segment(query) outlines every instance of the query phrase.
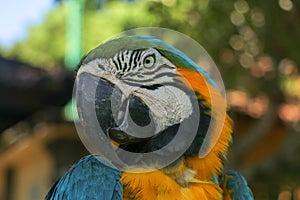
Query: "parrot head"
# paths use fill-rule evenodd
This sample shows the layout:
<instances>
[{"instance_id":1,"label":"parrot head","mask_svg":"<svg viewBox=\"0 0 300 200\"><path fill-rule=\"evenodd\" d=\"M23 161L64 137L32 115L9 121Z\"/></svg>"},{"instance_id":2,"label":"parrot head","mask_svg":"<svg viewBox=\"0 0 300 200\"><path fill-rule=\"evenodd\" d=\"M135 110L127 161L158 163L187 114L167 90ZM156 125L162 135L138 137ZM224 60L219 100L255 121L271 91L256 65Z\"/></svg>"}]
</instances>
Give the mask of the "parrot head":
<instances>
[{"instance_id":1,"label":"parrot head","mask_svg":"<svg viewBox=\"0 0 300 200\"><path fill-rule=\"evenodd\" d=\"M75 165L78 174L72 172L68 174L68 180L79 180L81 187L87 181L85 185L98 195L99 183L104 185L104 191L112 191L112 182L102 182L111 176L111 172L107 173L107 167L122 171L120 180L124 189L119 188L120 195L123 191L123 199L223 199L223 195L228 199L235 195L234 199L238 199L242 195L250 199L252 195L245 182L239 175L227 177L222 171L228 147L231 141L232 121L226 111L226 102L215 82L211 79L209 74L190 59L182 52L158 39L147 36L125 36L107 41L91 51L84 57L79 65L75 85L77 112L80 124L78 133L89 151L98 153L109 159L113 165L102 166L97 169L96 163L90 157ZM65 191L65 177L56 187L62 187ZM69 178L69 174L85 176L82 178ZM217 177L224 177L221 186ZM243 194L234 190L246 189ZM116 182L118 178L113 176L111 181ZM97 189L89 181L96 183ZM50 189L55 192L60 190Z\"/></svg>"},{"instance_id":2,"label":"parrot head","mask_svg":"<svg viewBox=\"0 0 300 200\"><path fill-rule=\"evenodd\" d=\"M216 88L216 84L210 79L208 73L200 67L180 51L156 38L147 36L126 36L107 41L94 49L84 57L79 66L77 73L78 80L94 79L94 83L97 84L95 94L95 110L98 122L103 131L108 138L118 144L120 148L131 152L144 153L151 152L162 148L175 138L180 128L184 135L173 149L180 148L185 142L186 138L191 138L189 145L184 150L184 156L193 155L199 152L207 133L211 117L209 102L210 102L210 96L207 91L208 86Z\"/></svg>"}]
</instances>

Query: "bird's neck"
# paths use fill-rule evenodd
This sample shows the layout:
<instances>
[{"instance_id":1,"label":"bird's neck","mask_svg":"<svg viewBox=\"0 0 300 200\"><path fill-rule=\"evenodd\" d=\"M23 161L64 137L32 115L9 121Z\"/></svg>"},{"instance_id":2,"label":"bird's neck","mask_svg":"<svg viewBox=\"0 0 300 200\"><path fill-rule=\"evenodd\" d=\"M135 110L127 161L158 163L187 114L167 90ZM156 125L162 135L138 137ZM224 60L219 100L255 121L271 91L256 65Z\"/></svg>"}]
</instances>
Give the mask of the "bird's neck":
<instances>
[{"instance_id":1,"label":"bird's neck","mask_svg":"<svg viewBox=\"0 0 300 200\"><path fill-rule=\"evenodd\" d=\"M232 123L230 117L226 116L223 128L220 136L217 142L209 153L205 157L201 158L196 155L195 156L183 157L176 162L169 166L160 170L157 170L145 173L138 173L124 172L121 177L121 181L124 189L124 199L138 199L142 200L144 196L148 200L159 200L168 199L189 200L193 199L197 200L202 199L222 199L222 195L223 191L219 184L214 181L214 177L216 177L221 173L223 166L223 157L226 153L231 140Z\"/></svg>"},{"instance_id":2,"label":"bird's neck","mask_svg":"<svg viewBox=\"0 0 300 200\"><path fill-rule=\"evenodd\" d=\"M132 173L126 172L122 174L121 181L123 184L123 193L124 199L145 200L143 199L151 200L170 199L175 200L208 199L221 199L222 191L218 185L218 184L214 182L212 178L205 180L201 180L197 178L197 171L187 166L186 160L182 159L180 162L175 165L169 166L160 170L144 173Z\"/></svg>"}]
</instances>

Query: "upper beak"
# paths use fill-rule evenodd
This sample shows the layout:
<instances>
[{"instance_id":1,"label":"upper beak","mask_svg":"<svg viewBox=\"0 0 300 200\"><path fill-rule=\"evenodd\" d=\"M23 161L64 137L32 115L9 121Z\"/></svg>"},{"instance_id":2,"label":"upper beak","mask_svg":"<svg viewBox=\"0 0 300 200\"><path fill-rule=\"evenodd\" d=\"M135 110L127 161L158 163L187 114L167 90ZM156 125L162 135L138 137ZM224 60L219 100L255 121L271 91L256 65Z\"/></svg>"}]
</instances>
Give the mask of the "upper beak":
<instances>
[{"instance_id":1,"label":"upper beak","mask_svg":"<svg viewBox=\"0 0 300 200\"><path fill-rule=\"evenodd\" d=\"M82 94L80 98L90 99L86 102L95 104L95 111L98 122L105 135L114 141L120 144L128 144L138 142L146 139L154 135L155 125L152 120L151 113L148 107L140 98L133 95L126 97L119 88L108 80L88 73L82 73L78 78L78 85L85 85L84 90L88 90L92 83L95 90L94 92L88 92L82 91ZM81 106L86 106L82 104Z\"/></svg>"}]
</instances>

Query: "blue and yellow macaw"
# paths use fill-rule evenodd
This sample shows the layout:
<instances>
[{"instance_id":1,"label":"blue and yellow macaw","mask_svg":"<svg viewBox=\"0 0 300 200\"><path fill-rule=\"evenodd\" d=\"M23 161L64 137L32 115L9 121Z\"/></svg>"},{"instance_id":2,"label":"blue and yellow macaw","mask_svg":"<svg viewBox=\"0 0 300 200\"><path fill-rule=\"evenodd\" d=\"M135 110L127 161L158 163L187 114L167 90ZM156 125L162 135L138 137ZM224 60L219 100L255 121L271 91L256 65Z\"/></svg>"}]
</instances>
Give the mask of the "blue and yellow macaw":
<instances>
[{"instance_id":1,"label":"blue and yellow macaw","mask_svg":"<svg viewBox=\"0 0 300 200\"><path fill-rule=\"evenodd\" d=\"M219 110L221 106L226 107L224 98L217 89L217 85L210 79L209 74L180 51L156 38L145 36L124 36L104 43L90 52L82 61L77 72L77 77L84 76L91 76L99 78L95 103L98 120L107 137L116 145L124 150L139 153L146 153L160 149L171 140L182 123L198 123L195 136L189 147L171 164L162 168L146 172L119 171L110 162L99 156L86 156L76 163L57 183L53 185L46 197L46 200L97 199L110 200L114 199L135 200L229 200L252 200L253 196L244 178L235 171L225 171L223 165L232 137L232 120L227 114L223 115ZM125 108L128 112L122 112L116 120L111 111L111 96L113 91L125 96ZM129 123L123 123L128 114L136 124L142 127L147 127L147 137L136 137L130 134L131 128ZM195 122L191 117L196 109L200 115L200 122ZM189 92L195 94L197 105L191 103ZM215 137L213 132L217 126L221 133ZM213 121L212 133L208 134L209 124ZM184 129L186 135L191 134L188 129ZM203 156L198 156L201 151Z\"/></svg>"}]
</instances>

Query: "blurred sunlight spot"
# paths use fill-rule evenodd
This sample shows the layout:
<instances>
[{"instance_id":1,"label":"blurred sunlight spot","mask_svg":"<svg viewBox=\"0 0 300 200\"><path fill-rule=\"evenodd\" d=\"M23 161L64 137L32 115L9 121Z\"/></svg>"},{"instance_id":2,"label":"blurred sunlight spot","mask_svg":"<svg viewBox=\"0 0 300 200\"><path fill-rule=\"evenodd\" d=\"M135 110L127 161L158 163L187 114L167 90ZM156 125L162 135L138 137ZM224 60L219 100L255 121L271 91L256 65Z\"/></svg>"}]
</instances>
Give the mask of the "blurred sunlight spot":
<instances>
[{"instance_id":1,"label":"blurred sunlight spot","mask_svg":"<svg viewBox=\"0 0 300 200\"><path fill-rule=\"evenodd\" d=\"M243 14L247 13L249 9L248 3L246 1L242 0L238 0L238 1L234 3L235 10L240 13Z\"/></svg>"},{"instance_id":2,"label":"blurred sunlight spot","mask_svg":"<svg viewBox=\"0 0 300 200\"><path fill-rule=\"evenodd\" d=\"M256 40L252 40L248 42L246 46L246 51L250 53L251 55L256 56L259 54L260 49L258 45L258 42Z\"/></svg>"},{"instance_id":3,"label":"blurred sunlight spot","mask_svg":"<svg viewBox=\"0 0 300 200\"><path fill-rule=\"evenodd\" d=\"M284 93L293 99L296 97L299 101L300 99L300 76L290 76L285 78L282 85L282 90L283 88Z\"/></svg>"},{"instance_id":4,"label":"blurred sunlight spot","mask_svg":"<svg viewBox=\"0 0 300 200\"><path fill-rule=\"evenodd\" d=\"M273 72L274 69L273 62L272 58L269 56L263 56L259 58L259 59L256 63L251 66L251 73L256 77L263 77L267 75L267 73Z\"/></svg>"},{"instance_id":5,"label":"blurred sunlight spot","mask_svg":"<svg viewBox=\"0 0 300 200\"><path fill-rule=\"evenodd\" d=\"M259 118L267 111L269 103L269 100L267 96L259 96L250 101L249 105L248 106L248 113L251 117L255 118Z\"/></svg>"},{"instance_id":6,"label":"blurred sunlight spot","mask_svg":"<svg viewBox=\"0 0 300 200\"><path fill-rule=\"evenodd\" d=\"M300 186L299 186L294 190L293 199L294 200L300 200Z\"/></svg>"},{"instance_id":7,"label":"blurred sunlight spot","mask_svg":"<svg viewBox=\"0 0 300 200\"><path fill-rule=\"evenodd\" d=\"M288 11L292 10L293 6L293 4L291 0L279 0L279 5L283 10Z\"/></svg>"},{"instance_id":8,"label":"blurred sunlight spot","mask_svg":"<svg viewBox=\"0 0 300 200\"><path fill-rule=\"evenodd\" d=\"M300 105L294 104L286 104L288 103L281 105L279 109L279 117L285 122L290 123L294 123L300 121Z\"/></svg>"},{"instance_id":9,"label":"blurred sunlight spot","mask_svg":"<svg viewBox=\"0 0 300 200\"><path fill-rule=\"evenodd\" d=\"M247 41L248 41L255 37L255 34L253 30L248 26L243 26L239 28L239 33L243 38L244 39Z\"/></svg>"},{"instance_id":10,"label":"blurred sunlight spot","mask_svg":"<svg viewBox=\"0 0 300 200\"><path fill-rule=\"evenodd\" d=\"M279 194L278 199L279 200L291 200L292 195L290 191L283 191Z\"/></svg>"},{"instance_id":11,"label":"blurred sunlight spot","mask_svg":"<svg viewBox=\"0 0 300 200\"><path fill-rule=\"evenodd\" d=\"M252 98L249 97L246 92L237 90L231 90L227 92L227 100L230 106L231 107L250 116L254 118L259 118L263 116L266 112L269 106L269 99L266 95L262 95Z\"/></svg>"},{"instance_id":12,"label":"blurred sunlight spot","mask_svg":"<svg viewBox=\"0 0 300 200\"><path fill-rule=\"evenodd\" d=\"M232 11L230 15L230 19L231 21L234 25L238 26L242 25L245 21L245 19L244 15L236 11Z\"/></svg>"},{"instance_id":13,"label":"blurred sunlight spot","mask_svg":"<svg viewBox=\"0 0 300 200\"><path fill-rule=\"evenodd\" d=\"M167 6L170 7L172 7L176 2L176 0L162 0L162 3Z\"/></svg>"},{"instance_id":14,"label":"blurred sunlight spot","mask_svg":"<svg viewBox=\"0 0 300 200\"><path fill-rule=\"evenodd\" d=\"M237 109L238 110L245 112L246 112L247 108L246 108L249 102L249 99L246 92L242 91L234 90L230 90L229 92L228 90L226 97L227 95L227 100L230 106Z\"/></svg>"},{"instance_id":15,"label":"blurred sunlight spot","mask_svg":"<svg viewBox=\"0 0 300 200\"><path fill-rule=\"evenodd\" d=\"M265 17L262 11L258 9L255 9L251 11L251 20L254 26L259 27L263 27L265 24Z\"/></svg>"},{"instance_id":16,"label":"blurred sunlight spot","mask_svg":"<svg viewBox=\"0 0 300 200\"><path fill-rule=\"evenodd\" d=\"M297 74L298 71L296 66L294 62L291 60L286 58L282 60L281 59L279 66L279 72L284 75L289 76L289 75L293 75Z\"/></svg>"},{"instance_id":17,"label":"blurred sunlight spot","mask_svg":"<svg viewBox=\"0 0 300 200\"><path fill-rule=\"evenodd\" d=\"M234 53L231 49L225 48L227 49L223 49L220 54L220 59L222 63L231 65L232 64L235 62L235 57Z\"/></svg>"},{"instance_id":18,"label":"blurred sunlight spot","mask_svg":"<svg viewBox=\"0 0 300 200\"><path fill-rule=\"evenodd\" d=\"M232 48L236 50L240 50L243 49L244 45L244 42L241 36L239 35L234 35L230 38L229 42Z\"/></svg>"},{"instance_id":19,"label":"blurred sunlight spot","mask_svg":"<svg viewBox=\"0 0 300 200\"><path fill-rule=\"evenodd\" d=\"M246 52L244 54L243 52L240 56L239 61L241 65L245 68L250 68L254 62L254 58L253 57L250 53Z\"/></svg>"}]
</instances>

